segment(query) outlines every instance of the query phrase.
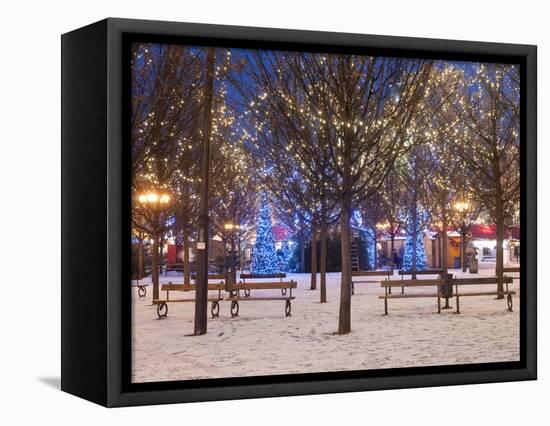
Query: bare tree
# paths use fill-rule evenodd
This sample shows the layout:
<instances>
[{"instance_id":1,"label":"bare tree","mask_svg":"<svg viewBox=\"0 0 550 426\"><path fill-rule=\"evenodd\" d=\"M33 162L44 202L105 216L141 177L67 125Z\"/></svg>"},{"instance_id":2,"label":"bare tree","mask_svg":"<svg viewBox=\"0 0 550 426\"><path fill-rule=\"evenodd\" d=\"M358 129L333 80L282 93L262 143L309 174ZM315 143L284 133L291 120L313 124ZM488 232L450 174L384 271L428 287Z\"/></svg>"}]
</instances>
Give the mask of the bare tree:
<instances>
[{"instance_id":1,"label":"bare tree","mask_svg":"<svg viewBox=\"0 0 550 426\"><path fill-rule=\"evenodd\" d=\"M176 146L184 136L195 133L199 122L201 87L203 77L201 51L186 46L154 44L135 44L132 49L132 99L131 118L132 140L132 165L134 172L141 170L146 167L146 163L149 158L163 156L167 145Z\"/></svg>"},{"instance_id":2,"label":"bare tree","mask_svg":"<svg viewBox=\"0 0 550 426\"><path fill-rule=\"evenodd\" d=\"M404 227L404 220L406 213L406 209L403 203L407 189L404 185L400 177L401 173L398 169L400 167L397 161L389 172L381 188L379 204L383 212L379 226L380 230L388 235L390 239L390 268L393 274L395 266L394 257L393 253L395 249L395 239L398 234Z\"/></svg>"},{"instance_id":3,"label":"bare tree","mask_svg":"<svg viewBox=\"0 0 550 426\"><path fill-rule=\"evenodd\" d=\"M290 152L298 162L300 168L317 188L326 189L329 198L339 205L339 217L341 234L342 274L338 333L343 334L351 332L351 305L350 222L353 206L362 203L378 190L406 143L409 128L417 111L431 67L421 61L347 55L329 55L283 52L255 61L264 86L274 90L265 92L265 100L282 113L274 126L268 130L281 129L288 133L285 146L278 152ZM316 167L322 163L321 171Z\"/></svg>"},{"instance_id":4,"label":"bare tree","mask_svg":"<svg viewBox=\"0 0 550 426\"><path fill-rule=\"evenodd\" d=\"M497 247L496 272L498 279L498 287L499 298L503 298L503 266L504 262L503 247L506 221L512 218L519 201L519 95L520 91L517 65L478 64L473 74L463 82L459 99L449 103L449 107L454 113L455 126L462 134L462 143L456 145L455 156L460 157L472 174L472 194L476 202L483 207L496 224Z\"/></svg>"}]
</instances>

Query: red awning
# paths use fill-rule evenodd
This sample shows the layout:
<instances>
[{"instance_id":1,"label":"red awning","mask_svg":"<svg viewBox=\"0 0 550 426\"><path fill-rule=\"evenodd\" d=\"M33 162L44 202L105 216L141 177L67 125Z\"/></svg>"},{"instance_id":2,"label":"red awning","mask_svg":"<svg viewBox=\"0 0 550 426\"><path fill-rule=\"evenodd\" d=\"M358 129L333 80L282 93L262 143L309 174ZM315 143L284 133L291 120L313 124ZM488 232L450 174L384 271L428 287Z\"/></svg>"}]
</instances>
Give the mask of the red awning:
<instances>
[{"instance_id":1,"label":"red awning","mask_svg":"<svg viewBox=\"0 0 550 426\"><path fill-rule=\"evenodd\" d=\"M470 230L473 239L479 239L496 240L496 225L492 224L491 225L479 224L472 224ZM505 232L504 239L512 239L519 240L520 236L520 227L506 227Z\"/></svg>"}]
</instances>

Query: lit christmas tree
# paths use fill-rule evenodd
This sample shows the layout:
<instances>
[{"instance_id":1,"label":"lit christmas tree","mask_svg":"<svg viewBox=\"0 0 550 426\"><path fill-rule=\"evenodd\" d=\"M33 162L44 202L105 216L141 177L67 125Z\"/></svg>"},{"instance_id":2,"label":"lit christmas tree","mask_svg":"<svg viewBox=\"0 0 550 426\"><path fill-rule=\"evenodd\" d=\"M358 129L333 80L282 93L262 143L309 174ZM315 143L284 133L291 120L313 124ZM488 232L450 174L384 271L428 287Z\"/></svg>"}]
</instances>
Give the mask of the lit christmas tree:
<instances>
[{"instance_id":1,"label":"lit christmas tree","mask_svg":"<svg viewBox=\"0 0 550 426\"><path fill-rule=\"evenodd\" d=\"M269 205L264 196L264 201L262 206L260 209L258 223L256 233L256 240L251 267L252 273L259 274L269 274L279 272L278 262L279 262L275 247Z\"/></svg>"},{"instance_id":2,"label":"lit christmas tree","mask_svg":"<svg viewBox=\"0 0 550 426\"><path fill-rule=\"evenodd\" d=\"M361 266L363 270L371 270L376 269L375 262L375 256L376 244L375 233L372 228L368 227L365 230L361 231L361 236L363 252L362 260L363 262Z\"/></svg>"},{"instance_id":3,"label":"lit christmas tree","mask_svg":"<svg viewBox=\"0 0 550 426\"><path fill-rule=\"evenodd\" d=\"M403 258L402 270L413 270L413 252L416 251L416 270L423 270L427 268L427 263L423 241L423 231L421 223L421 214L420 212L416 214L418 215L410 214L407 221L407 234L405 252ZM414 236L416 230L416 241L414 241ZM416 221L412 220L416 215Z\"/></svg>"}]
</instances>

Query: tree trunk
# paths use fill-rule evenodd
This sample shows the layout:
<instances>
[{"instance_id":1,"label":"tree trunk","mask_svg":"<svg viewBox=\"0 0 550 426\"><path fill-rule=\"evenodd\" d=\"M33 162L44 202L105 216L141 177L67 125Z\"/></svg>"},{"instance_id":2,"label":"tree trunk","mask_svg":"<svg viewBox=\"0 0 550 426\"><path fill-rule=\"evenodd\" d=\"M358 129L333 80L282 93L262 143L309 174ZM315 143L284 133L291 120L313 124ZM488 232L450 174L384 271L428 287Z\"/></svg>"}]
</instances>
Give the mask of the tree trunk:
<instances>
[{"instance_id":1,"label":"tree trunk","mask_svg":"<svg viewBox=\"0 0 550 426\"><path fill-rule=\"evenodd\" d=\"M311 277L310 290L316 290L317 286L317 250L316 231L316 227L312 225L311 246Z\"/></svg>"},{"instance_id":2,"label":"tree trunk","mask_svg":"<svg viewBox=\"0 0 550 426\"><path fill-rule=\"evenodd\" d=\"M190 284L190 259L189 250L190 252L189 232L186 224L183 229L183 245L184 257L183 261L184 265L184 284Z\"/></svg>"},{"instance_id":3,"label":"tree trunk","mask_svg":"<svg viewBox=\"0 0 550 426\"><path fill-rule=\"evenodd\" d=\"M327 303L326 288L326 268L327 246L327 231L326 214L323 214L321 225L321 232L320 237L321 243L320 266L320 303Z\"/></svg>"},{"instance_id":4,"label":"tree trunk","mask_svg":"<svg viewBox=\"0 0 550 426\"><path fill-rule=\"evenodd\" d=\"M237 258L237 266L239 270L239 273L242 273L242 259L241 244L241 240L240 235L237 240L237 249L238 253Z\"/></svg>"},{"instance_id":5,"label":"tree trunk","mask_svg":"<svg viewBox=\"0 0 550 426\"><path fill-rule=\"evenodd\" d=\"M159 276L162 275L163 268L164 264L163 251L163 247L165 243L165 239L164 238L160 238L162 239L159 239L159 248L158 246L159 254Z\"/></svg>"},{"instance_id":6,"label":"tree trunk","mask_svg":"<svg viewBox=\"0 0 550 426\"><path fill-rule=\"evenodd\" d=\"M377 244L376 235L376 227L372 226L374 227L372 229L374 238L373 239L374 248L373 253L373 270L377 270L378 254Z\"/></svg>"},{"instance_id":7,"label":"tree trunk","mask_svg":"<svg viewBox=\"0 0 550 426\"><path fill-rule=\"evenodd\" d=\"M391 270L392 275L393 275L394 269L394 265L395 267L394 260L395 238L395 234L396 233L392 232L390 234L390 256L391 260L390 264Z\"/></svg>"},{"instance_id":8,"label":"tree trunk","mask_svg":"<svg viewBox=\"0 0 550 426\"><path fill-rule=\"evenodd\" d=\"M448 245L447 228L447 224L444 220L441 235L441 265L442 269L446 272L448 268L447 257L448 259Z\"/></svg>"},{"instance_id":9,"label":"tree trunk","mask_svg":"<svg viewBox=\"0 0 550 426\"><path fill-rule=\"evenodd\" d=\"M349 198L342 201L340 220L341 236L341 262L342 266L340 304L339 311L339 319L338 334L348 334L351 330L351 243L350 228L351 206L351 201Z\"/></svg>"},{"instance_id":10,"label":"tree trunk","mask_svg":"<svg viewBox=\"0 0 550 426\"><path fill-rule=\"evenodd\" d=\"M467 270L466 252L467 242L466 237L467 239L467 230L465 225L463 222L462 226L461 239L461 254L462 272L466 272Z\"/></svg>"},{"instance_id":11,"label":"tree trunk","mask_svg":"<svg viewBox=\"0 0 550 426\"><path fill-rule=\"evenodd\" d=\"M305 272L305 237L303 231L301 232L300 243L300 272L303 273Z\"/></svg>"},{"instance_id":12,"label":"tree trunk","mask_svg":"<svg viewBox=\"0 0 550 426\"><path fill-rule=\"evenodd\" d=\"M151 275L153 286L153 299L159 299L159 238L160 238L158 234L153 235L152 258L152 266Z\"/></svg>"},{"instance_id":13,"label":"tree trunk","mask_svg":"<svg viewBox=\"0 0 550 426\"><path fill-rule=\"evenodd\" d=\"M416 194L414 197L414 205L412 214L413 228L413 235L412 242L413 240L412 253L412 270L413 272L411 278L416 279L417 278L415 272L417 269L417 239L418 235L417 222L417 207Z\"/></svg>"},{"instance_id":14,"label":"tree trunk","mask_svg":"<svg viewBox=\"0 0 550 426\"><path fill-rule=\"evenodd\" d=\"M142 279L144 275L143 258L143 239L140 238L138 244L138 279L140 280Z\"/></svg>"},{"instance_id":15,"label":"tree trunk","mask_svg":"<svg viewBox=\"0 0 550 426\"><path fill-rule=\"evenodd\" d=\"M206 334L207 330L208 281L208 264L209 222L208 209L210 161L210 143L212 127L212 111L214 84L214 71L215 63L214 48L208 48L205 67L204 96L202 132L202 155L201 172L198 237L197 240L197 253L196 257L197 261L195 301L194 330L194 335L201 335Z\"/></svg>"},{"instance_id":16,"label":"tree trunk","mask_svg":"<svg viewBox=\"0 0 550 426\"><path fill-rule=\"evenodd\" d=\"M503 213L502 202L497 205L496 231L497 243L496 263L497 287L498 299L504 298L503 270L504 264L504 253L503 249L504 237L504 217Z\"/></svg>"}]
</instances>

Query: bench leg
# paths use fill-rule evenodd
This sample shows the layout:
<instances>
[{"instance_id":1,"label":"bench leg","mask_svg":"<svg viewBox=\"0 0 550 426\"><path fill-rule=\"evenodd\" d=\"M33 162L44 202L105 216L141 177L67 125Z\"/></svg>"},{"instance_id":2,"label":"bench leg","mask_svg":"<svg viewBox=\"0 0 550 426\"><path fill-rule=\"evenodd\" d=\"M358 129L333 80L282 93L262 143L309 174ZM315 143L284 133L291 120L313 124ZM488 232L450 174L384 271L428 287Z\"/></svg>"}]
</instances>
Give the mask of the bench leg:
<instances>
[{"instance_id":1,"label":"bench leg","mask_svg":"<svg viewBox=\"0 0 550 426\"><path fill-rule=\"evenodd\" d=\"M438 295L437 299L438 309L437 313L440 314L441 312L441 299L439 295Z\"/></svg>"},{"instance_id":2,"label":"bench leg","mask_svg":"<svg viewBox=\"0 0 550 426\"><path fill-rule=\"evenodd\" d=\"M457 308L455 313L458 314L460 314L459 298L459 297L458 295L456 298L456 302Z\"/></svg>"},{"instance_id":3,"label":"bench leg","mask_svg":"<svg viewBox=\"0 0 550 426\"><path fill-rule=\"evenodd\" d=\"M138 286L138 295L141 299L142 298L146 296L146 287L144 286Z\"/></svg>"},{"instance_id":4,"label":"bench leg","mask_svg":"<svg viewBox=\"0 0 550 426\"><path fill-rule=\"evenodd\" d=\"M212 318L218 317L219 315L219 309L220 311L219 302L217 301L213 301L211 307L211 312Z\"/></svg>"},{"instance_id":5,"label":"bench leg","mask_svg":"<svg viewBox=\"0 0 550 426\"><path fill-rule=\"evenodd\" d=\"M352 281L351 286L351 294L354 295L354 284Z\"/></svg>"},{"instance_id":6,"label":"bench leg","mask_svg":"<svg viewBox=\"0 0 550 426\"><path fill-rule=\"evenodd\" d=\"M157 311L158 319L166 318L168 311L168 307L166 303L162 302L161 303L157 305Z\"/></svg>"},{"instance_id":7,"label":"bench leg","mask_svg":"<svg viewBox=\"0 0 550 426\"><path fill-rule=\"evenodd\" d=\"M238 316L239 312L239 305L237 301L233 301L232 300L230 309L231 313L231 316L234 317Z\"/></svg>"},{"instance_id":8,"label":"bench leg","mask_svg":"<svg viewBox=\"0 0 550 426\"><path fill-rule=\"evenodd\" d=\"M290 317L291 315L291 302L290 300L286 300L285 303L285 317Z\"/></svg>"},{"instance_id":9,"label":"bench leg","mask_svg":"<svg viewBox=\"0 0 550 426\"><path fill-rule=\"evenodd\" d=\"M244 291L245 297L249 297L250 295L250 289L245 289Z\"/></svg>"},{"instance_id":10,"label":"bench leg","mask_svg":"<svg viewBox=\"0 0 550 426\"><path fill-rule=\"evenodd\" d=\"M402 286L401 293L402 294L404 294L404 286Z\"/></svg>"},{"instance_id":11,"label":"bench leg","mask_svg":"<svg viewBox=\"0 0 550 426\"><path fill-rule=\"evenodd\" d=\"M508 311L513 312L513 301L512 296L513 295L509 294L507 296L507 301Z\"/></svg>"},{"instance_id":12,"label":"bench leg","mask_svg":"<svg viewBox=\"0 0 550 426\"><path fill-rule=\"evenodd\" d=\"M387 298L388 297L384 298L384 315L388 316L388 305Z\"/></svg>"},{"instance_id":13,"label":"bench leg","mask_svg":"<svg viewBox=\"0 0 550 426\"><path fill-rule=\"evenodd\" d=\"M282 288L281 291L282 296L285 296L287 292L287 289L286 288Z\"/></svg>"}]
</instances>

